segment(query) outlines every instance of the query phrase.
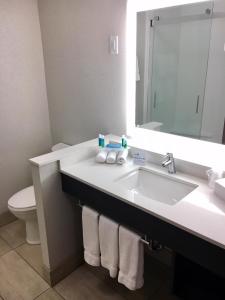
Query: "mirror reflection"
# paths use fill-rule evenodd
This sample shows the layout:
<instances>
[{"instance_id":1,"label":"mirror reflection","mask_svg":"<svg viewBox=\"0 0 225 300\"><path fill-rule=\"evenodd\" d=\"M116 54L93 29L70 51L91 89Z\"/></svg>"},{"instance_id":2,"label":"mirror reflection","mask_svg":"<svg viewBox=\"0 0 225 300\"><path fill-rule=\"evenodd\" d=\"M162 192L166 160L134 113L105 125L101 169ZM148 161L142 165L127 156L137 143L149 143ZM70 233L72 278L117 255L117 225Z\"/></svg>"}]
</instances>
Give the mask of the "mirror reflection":
<instances>
[{"instance_id":1,"label":"mirror reflection","mask_svg":"<svg viewBox=\"0 0 225 300\"><path fill-rule=\"evenodd\" d=\"M219 2L209 1L137 13L137 57L136 80L136 125L147 129L156 130L168 133L220 143L225 143L225 87L225 49L224 45L225 39L225 6Z\"/></svg>"}]
</instances>

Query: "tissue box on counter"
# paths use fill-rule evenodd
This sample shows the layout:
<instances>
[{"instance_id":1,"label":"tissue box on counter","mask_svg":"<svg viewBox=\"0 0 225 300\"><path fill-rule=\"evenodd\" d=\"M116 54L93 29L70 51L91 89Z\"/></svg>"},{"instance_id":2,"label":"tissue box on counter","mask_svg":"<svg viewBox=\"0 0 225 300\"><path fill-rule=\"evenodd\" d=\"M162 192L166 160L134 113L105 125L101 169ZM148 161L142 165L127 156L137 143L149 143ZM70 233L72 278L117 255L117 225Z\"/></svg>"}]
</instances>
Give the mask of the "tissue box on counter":
<instances>
[{"instance_id":1,"label":"tissue box on counter","mask_svg":"<svg viewBox=\"0 0 225 300\"><path fill-rule=\"evenodd\" d=\"M215 182L214 193L219 197L224 200L225 200L225 178L221 178L223 179L220 179Z\"/></svg>"}]
</instances>

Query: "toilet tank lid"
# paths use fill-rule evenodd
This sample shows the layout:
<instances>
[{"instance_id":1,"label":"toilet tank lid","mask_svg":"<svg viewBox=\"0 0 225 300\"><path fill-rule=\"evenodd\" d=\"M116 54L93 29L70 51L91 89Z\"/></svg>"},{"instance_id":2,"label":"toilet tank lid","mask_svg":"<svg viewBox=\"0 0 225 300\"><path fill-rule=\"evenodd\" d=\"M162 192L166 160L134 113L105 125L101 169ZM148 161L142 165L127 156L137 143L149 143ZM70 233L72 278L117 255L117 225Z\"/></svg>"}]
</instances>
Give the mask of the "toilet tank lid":
<instances>
[{"instance_id":1,"label":"toilet tank lid","mask_svg":"<svg viewBox=\"0 0 225 300\"><path fill-rule=\"evenodd\" d=\"M9 199L8 204L11 207L17 209L29 208L37 206L36 205L34 190L34 188L35 187L31 186L21 190L15 194Z\"/></svg>"},{"instance_id":2,"label":"toilet tank lid","mask_svg":"<svg viewBox=\"0 0 225 300\"><path fill-rule=\"evenodd\" d=\"M70 145L62 143L58 143L58 144L52 146L51 150L54 152L55 151L69 147L70 147Z\"/></svg>"}]
</instances>

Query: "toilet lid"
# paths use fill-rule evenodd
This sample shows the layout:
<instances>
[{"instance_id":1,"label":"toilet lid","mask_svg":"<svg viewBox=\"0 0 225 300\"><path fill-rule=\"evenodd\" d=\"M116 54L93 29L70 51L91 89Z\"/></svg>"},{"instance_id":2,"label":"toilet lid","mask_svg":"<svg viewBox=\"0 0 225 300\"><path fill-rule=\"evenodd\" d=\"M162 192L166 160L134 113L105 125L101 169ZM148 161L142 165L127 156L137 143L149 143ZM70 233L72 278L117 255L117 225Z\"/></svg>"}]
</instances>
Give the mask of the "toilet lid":
<instances>
[{"instance_id":1,"label":"toilet lid","mask_svg":"<svg viewBox=\"0 0 225 300\"><path fill-rule=\"evenodd\" d=\"M8 202L8 205L13 208L17 209L21 209L35 207L36 205L35 197L34 192L34 187L32 186L29 187L24 189L18 192L11 197Z\"/></svg>"}]
</instances>

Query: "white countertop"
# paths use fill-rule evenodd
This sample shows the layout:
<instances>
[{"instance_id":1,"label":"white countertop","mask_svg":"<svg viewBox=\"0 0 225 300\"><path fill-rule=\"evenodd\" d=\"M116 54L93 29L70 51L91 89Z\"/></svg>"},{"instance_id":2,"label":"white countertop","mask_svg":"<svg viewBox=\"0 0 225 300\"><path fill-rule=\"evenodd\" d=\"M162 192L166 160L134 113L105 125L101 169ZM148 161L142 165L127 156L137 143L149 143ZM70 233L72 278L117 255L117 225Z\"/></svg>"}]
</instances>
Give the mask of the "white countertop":
<instances>
[{"instance_id":1,"label":"white countertop","mask_svg":"<svg viewBox=\"0 0 225 300\"><path fill-rule=\"evenodd\" d=\"M60 162L60 169L62 173L67 175L99 190L115 197L125 202L161 219L220 247L225 249L225 235L224 231L225 225L225 202L216 196L208 186L206 181L200 178L180 173L171 176L199 185L198 187L175 205L170 205L166 204L140 196L136 196L130 191L124 188L117 180L122 176L140 167L134 164L131 158L124 166L118 165L99 164L95 162L94 147L96 140L93 140L88 143L71 147L75 150L73 159L72 151L69 158L64 157ZM145 169L150 169L167 175L167 170L153 164L149 163L145 165ZM87 150L87 146L91 150L85 152L89 154L89 159L87 156L77 163L77 154L81 151Z\"/></svg>"},{"instance_id":2,"label":"white countertop","mask_svg":"<svg viewBox=\"0 0 225 300\"><path fill-rule=\"evenodd\" d=\"M124 166L116 165L99 164L95 162L95 158L97 138L74 146L31 159L30 162L40 168L52 162L60 161L61 172L69 176L87 184L97 189L113 196L125 202L180 228L191 233L220 247L225 249L225 235L224 231L225 225L225 202L216 196L208 186L206 180L179 172L173 176L198 185L199 187L192 192L179 202L172 206L156 201L147 199L140 196L138 198L132 193L122 187L117 181L118 178L137 168L130 159ZM155 164L148 163L145 167L167 175L167 170ZM182 169L192 171L195 168L201 168L201 166L191 165ZM140 144L135 141L132 145L132 140L128 143L135 147ZM111 135L111 140L116 140L118 137ZM166 151L162 149L162 154ZM198 174L195 169L194 174ZM202 172L205 173L204 167ZM201 175L202 171L199 174Z\"/></svg>"}]
</instances>

